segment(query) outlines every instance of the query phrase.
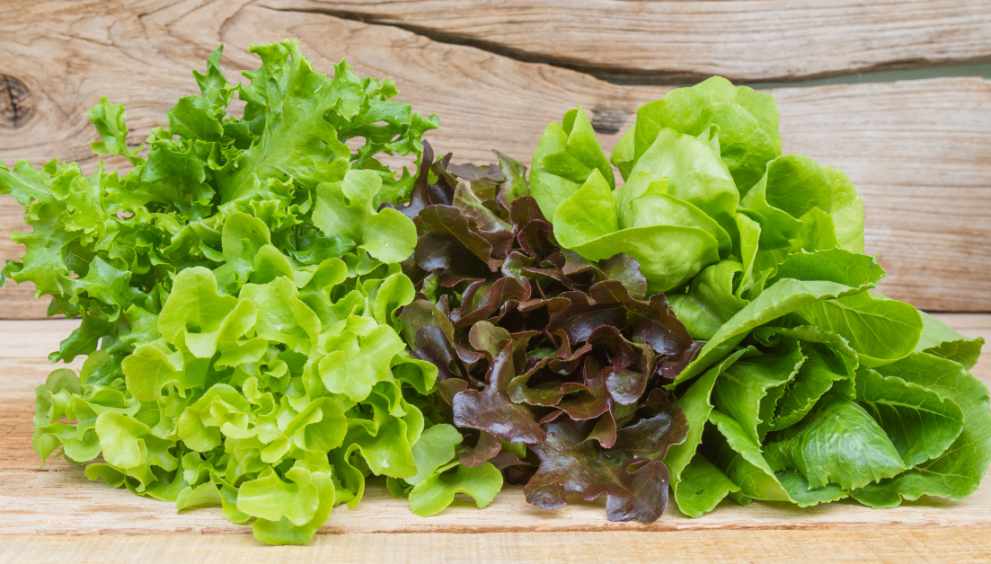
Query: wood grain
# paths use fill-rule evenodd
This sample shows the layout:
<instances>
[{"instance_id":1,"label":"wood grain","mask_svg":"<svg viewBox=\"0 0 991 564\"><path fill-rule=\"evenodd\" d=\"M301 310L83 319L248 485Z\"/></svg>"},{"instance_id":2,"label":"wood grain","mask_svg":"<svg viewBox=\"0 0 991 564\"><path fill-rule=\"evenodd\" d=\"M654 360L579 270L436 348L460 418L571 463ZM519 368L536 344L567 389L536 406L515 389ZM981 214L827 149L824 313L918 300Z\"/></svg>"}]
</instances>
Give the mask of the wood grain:
<instances>
[{"instance_id":1,"label":"wood grain","mask_svg":"<svg viewBox=\"0 0 991 564\"><path fill-rule=\"evenodd\" d=\"M377 563L397 564L402 563L444 564L469 562L483 564L566 562L645 564L661 561L672 564L754 562L765 564L856 563L917 564L939 562L967 564L985 562L991 557L991 538L985 529L930 528L922 529L859 531L837 530L818 531L796 530L764 531L685 531L647 534L630 532L500 533L481 535L438 533L428 535L380 534L318 535L309 547L265 547L248 535L153 535L138 537L71 536L0 536L5 563L46 563L103 564L111 562L144 564L148 562L219 563L234 562L271 564L332 561L338 564Z\"/></svg>"},{"instance_id":2,"label":"wood grain","mask_svg":"<svg viewBox=\"0 0 991 564\"><path fill-rule=\"evenodd\" d=\"M983 315L948 313L937 313L933 315L942 321L959 333L971 339L982 337L987 341L991 341L991 315ZM987 360L978 364L974 369L979 378L991 383L991 360Z\"/></svg>"},{"instance_id":3,"label":"wood grain","mask_svg":"<svg viewBox=\"0 0 991 564\"><path fill-rule=\"evenodd\" d=\"M102 483L87 481L80 468L55 459L41 469L31 446L34 387L43 382L52 367L44 356L79 323L71 320L0 321L0 368L5 390L0 397L0 439L5 447L0 462L0 535L152 535L177 534L197 540L202 535L246 533L247 529L224 520L218 508L176 514L174 505L136 496L125 490L112 490ZM720 531L752 530L759 535L771 530L798 529L832 534L839 530L850 531L850 538L866 537L883 527L887 533L894 529L991 527L991 482L986 482L973 496L957 502L929 498L888 510L873 510L848 501L803 509L773 503L755 503L745 508L728 501L702 519L687 519L672 504L667 515L651 525L607 522L602 499L595 503L574 502L559 511L549 512L527 505L520 487L508 487L482 512L469 501L459 501L439 515L427 519L410 515L406 500L392 498L380 482L372 482L356 512L338 507L320 532L356 534L375 533L553 533L581 531L635 532ZM945 322L971 336L991 337L991 315L942 315ZM986 383L991 384L991 364L985 358L973 372ZM252 542L247 535L237 535L245 542Z\"/></svg>"},{"instance_id":4,"label":"wood grain","mask_svg":"<svg viewBox=\"0 0 991 564\"><path fill-rule=\"evenodd\" d=\"M710 514L696 520L683 516L672 502L662 519L648 525L635 522L613 523L605 518L605 499L590 503L575 499L562 509L551 512L527 504L521 486L506 486L489 506L479 511L470 500L458 500L438 515L424 519L411 514L407 499L396 499L386 490L383 480L370 480L364 496L356 511L339 506L320 530L322 534L455 532L460 533L598 531L665 532L687 530L782 530L793 529L824 530L835 529L858 530L937 527L984 527L991 530L991 485L986 481L976 493L961 501L929 500L907 503L897 508L881 510L867 508L849 500L805 509L770 503L754 503L746 508L726 500ZM45 470L0 470L3 482L0 486L0 534L136 535L173 533L238 534L247 530L224 519L219 508L208 508L177 514L175 504L136 496L125 489L111 489L103 483L86 480L82 470L55 463Z\"/></svg>"},{"instance_id":5,"label":"wood grain","mask_svg":"<svg viewBox=\"0 0 991 564\"><path fill-rule=\"evenodd\" d=\"M396 25L442 41L475 45L530 62L544 62L576 68L607 77L629 80L682 80L719 75L740 81L785 81L839 74L991 59L991 4L977 0L890 0L866 3L856 0L816 0L797 3L786 0L739 1L623 1L599 0L576 2L561 0L530 2L523 0L388 0L367 2L363 0L262 0L266 5L283 9L306 10L375 23Z\"/></svg>"},{"instance_id":6,"label":"wood grain","mask_svg":"<svg viewBox=\"0 0 991 564\"><path fill-rule=\"evenodd\" d=\"M296 37L319 69L345 57L362 74L394 78L403 92L401 98L425 113L438 113L444 126L428 136L438 150L455 150L459 160L488 161L493 147L527 162L545 125L579 102L600 124L618 131L600 136L608 151L631 124L638 105L664 95L666 88L619 86L582 73L545 64L526 63L469 46L447 44L392 26L363 23L322 14L277 10L241 2L20 2L0 24L0 74L16 78L25 88L19 107L31 109L10 125L0 122L0 156L9 164L23 158L38 166L53 157L81 161L87 171L96 166L87 146L96 138L83 114L105 94L126 105L133 143L140 143L154 126L163 125L165 111L180 97L196 91L189 69L202 68L207 54L221 42L227 45L224 65L234 80L234 69L257 67L257 60L246 51L249 44ZM801 153L847 172L862 194L867 211L867 252L878 253L889 275L881 287L884 293L928 310L991 312L991 189L991 81L969 78L776 90L786 151ZM0 318L42 318L47 302L32 300L30 286L0 290ZM0 233L25 229L12 199L0 196ZM0 240L0 258L12 258L21 252L3 235Z\"/></svg>"}]
</instances>

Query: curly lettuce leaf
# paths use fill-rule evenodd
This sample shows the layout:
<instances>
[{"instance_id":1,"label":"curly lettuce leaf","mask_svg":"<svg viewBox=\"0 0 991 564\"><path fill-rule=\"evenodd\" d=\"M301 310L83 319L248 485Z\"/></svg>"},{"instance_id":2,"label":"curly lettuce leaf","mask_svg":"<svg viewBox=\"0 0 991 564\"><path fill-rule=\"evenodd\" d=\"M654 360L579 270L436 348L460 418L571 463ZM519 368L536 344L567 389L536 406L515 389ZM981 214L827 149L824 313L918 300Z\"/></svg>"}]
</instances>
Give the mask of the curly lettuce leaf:
<instances>
[{"instance_id":1,"label":"curly lettuce leaf","mask_svg":"<svg viewBox=\"0 0 991 564\"><path fill-rule=\"evenodd\" d=\"M124 174L101 169L85 177L77 165L52 162L40 171L20 162L11 170L0 164L0 189L22 203L34 232L17 238L27 244L27 254L3 271L16 281L30 280L53 299L50 312L82 317L82 323L50 358L55 361L88 355L81 372L58 368L37 391L34 445L43 460L56 456L88 465L85 475L148 497L175 502L181 511L218 505L231 522L252 524L256 538L271 544L307 544L337 504L357 505L371 472L399 479L436 471L431 461L413 456L425 427L439 416L431 400L438 373L434 365L409 358L395 312L414 299L413 285L399 264L411 256L417 235L412 221L394 209L378 209L383 202L400 205L414 182L408 173L397 174L375 160L378 153L421 154L420 136L437 123L390 99L397 94L392 82L358 78L341 62L331 80L313 69L292 41L251 48L263 60L260 68L245 74L251 82L232 87L219 68L220 50L210 56L205 73L194 73L202 95L184 97L167 113L168 127L153 130L145 151L130 144L123 108L104 100L88 114L101 137L94 152L127 156L133 168ZM243 117L227 113L236 95L246 104ZM344 142L356 136L366 141L353 153ZM502 484L488 480L486 494L490 499Z\"/></svg>"}]
</instances>

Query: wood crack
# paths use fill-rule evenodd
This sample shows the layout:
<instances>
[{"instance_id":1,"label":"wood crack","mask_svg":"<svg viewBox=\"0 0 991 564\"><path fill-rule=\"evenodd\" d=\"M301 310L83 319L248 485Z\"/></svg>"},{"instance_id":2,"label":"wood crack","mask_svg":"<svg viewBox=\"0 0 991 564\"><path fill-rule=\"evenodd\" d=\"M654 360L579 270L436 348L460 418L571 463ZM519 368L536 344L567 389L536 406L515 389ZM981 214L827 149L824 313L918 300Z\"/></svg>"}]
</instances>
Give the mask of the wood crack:
<instances>
[{"instance_id":1,"label":"wood crack","mask_svg":"<svg viewBox=\"0 0 991 564\"><path fill-rule=\"evenodd\" d=\"M267 6L259 4L258 7L280 12L317 14L345 20L400 29L428 39L436 43L472 47L499 56L520 62L541 64L586 74L607 82L618 84L666 85L695 83L709 76L695 73L640 71L636 69L617 69L577 63L550 56L540 55L498 43L472 37L442 31L412 24L400 23L372 15L351 11L326 8L291 8Z\"/></svg>"},{"instance_id":2,"label":"wood crack","mask_svg":"<svg viewBox=\"0 0 991 564\"><path fill-rule=\"evenodd\" d=\"M519 62L541 64L582 73L612 84L622 86L681 86L692 85L711 77L712 73L679 70L647 69L611 65L601 65L543 53L536 53L504 44L464 34L403 22L379 15L326 7L300 7L268 6L251 2L259 7L278 12L319 14L343 20L396 28L421 36L437 43L471 47ZM937 68L991 62L991 55L980 55L949 60L936 60L920 57L874 62L862 61L860 66L840 70L796 75L771 76L758 78L720 73L735 83L755 86L802 86L805 82L831 79L831 83L888 82L882 75L875 80L864 80L863 75L898 70Z\"/></svg>"}]
</instances>

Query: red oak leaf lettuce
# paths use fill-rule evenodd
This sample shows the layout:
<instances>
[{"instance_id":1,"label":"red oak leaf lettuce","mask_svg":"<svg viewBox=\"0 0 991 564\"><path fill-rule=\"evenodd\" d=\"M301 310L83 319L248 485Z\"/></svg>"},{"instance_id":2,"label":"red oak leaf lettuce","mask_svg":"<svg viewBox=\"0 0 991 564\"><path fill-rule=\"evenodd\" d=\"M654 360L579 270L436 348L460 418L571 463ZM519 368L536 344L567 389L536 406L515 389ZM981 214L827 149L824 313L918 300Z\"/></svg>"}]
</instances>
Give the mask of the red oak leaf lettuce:
<instances>
[{"instance_id":1,"label":"red oak leaf lettuce","mask_svg":"<svg viewBox=\"0 0 991 564\"><path fill-rule=\"evenodd\" d=\"M684 441L687 426L680 410L672 409L662 386L670 384L700 348L673 313L662 293L646 298L647 283L636 261L621 254L593 263L558 245L552 228L529 193L522 165L497 152L499 163L485 167L450 164L450 155L420 168L409 205L396 208L413 219L418 231L417 248L403 270L417 285L417 298L397 316L413 357L438 366L438 388L456 426L476 437L475 446L461 453L461 462L469 466L492 460L511 482L527 481L528 501L549 510L563 506L566 493L580 493L586 500L608 493L607 512L610 519L652 521L659 517L667 503L668 475L662 460L669 446ZM424 163L433 155L426 145ZM527 445L529 453L519 452L520 445Z\"/></svg>"}]
</instances>

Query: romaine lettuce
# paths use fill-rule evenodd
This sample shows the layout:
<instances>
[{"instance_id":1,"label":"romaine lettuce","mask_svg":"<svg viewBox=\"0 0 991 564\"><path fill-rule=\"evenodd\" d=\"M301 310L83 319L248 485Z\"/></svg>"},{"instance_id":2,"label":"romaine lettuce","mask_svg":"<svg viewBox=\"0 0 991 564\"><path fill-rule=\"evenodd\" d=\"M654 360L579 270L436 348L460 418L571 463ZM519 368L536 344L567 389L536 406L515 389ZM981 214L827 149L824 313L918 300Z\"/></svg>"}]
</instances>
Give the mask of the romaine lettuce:
<instances>
[{"instance_id":1,"label":"romaine lettuce","mask_svg":"<svg viewBox=\"0 0 991 564\"><path fill-rule=\"evenodd\" d=\"M690 426L685 443L674 445L666 459L678 504L684 513L699 517L728 496L744 504L753 499L790 502L803 506L851 496L871 506L890 506L928 494L958 499L974 491L991 463L988 390L966 370L976 362L983 340L968 340L913 307L873 292L885 274L873 257L864 255L864 215L861 201L846 175L799 155L782 155L774 98L716 77L640 107L635 125L623 137L610 157L625 185L601 166L602 151L580 107L566 114L563 126L551 124L535 152L531 190L542 211L551 219L557 243L589 260L602 260L621 252L640 262L649 294L664 292L673 311L695 339L706 342L692 362L668 385Z\"/></svg>"}]
</instances>

